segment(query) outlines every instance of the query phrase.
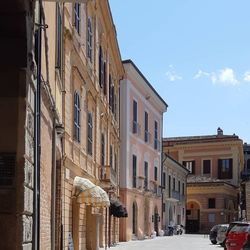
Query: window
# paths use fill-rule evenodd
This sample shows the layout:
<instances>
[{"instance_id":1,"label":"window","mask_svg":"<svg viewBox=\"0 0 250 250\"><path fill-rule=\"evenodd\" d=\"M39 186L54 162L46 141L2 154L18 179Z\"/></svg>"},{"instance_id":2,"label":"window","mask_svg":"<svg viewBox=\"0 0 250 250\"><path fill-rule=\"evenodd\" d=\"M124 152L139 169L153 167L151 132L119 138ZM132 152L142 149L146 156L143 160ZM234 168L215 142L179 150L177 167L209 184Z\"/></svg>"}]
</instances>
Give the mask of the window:
<instances>
[{"instance_id":1,"label":"window","mask_svg":"<svg viewBox=\"0 0 250 250\"><path fill-rule=\"evenodd\" d=\"M168 179L168 188L169 198L171 198L171 177L169 174Z\"/></svg>"},{"instance_id":2,"label":"window","mask_svg":"<svg viewBox=\"0 0 250 250\"><path fill-rule=\"evenodd\" d=\"M179 180L178 182L178 192L182 191L181 190L181 185Z\"/></svg>"},{"instance_id":3,"label":"window","mask_svg":"<svg viewBox=\"0 0 250 250\"><path fill-rule=\"evenodd\" d=\"M219 159L218 162L218 178L221 179L232 179L232 159Z\"/></svg>"},{"instance_id":4,"label":"window","mask_svg":"<svg viewBox=\"0 0 250 250\"><path fill-rule=\"evenodd\" d=\"M209 215L208 213L208 222L211 223L215 223L215 214L214 213L210 213Z\"/></svg>"},{"instance_id":5,"label":"window","mask_svg":"<svg viewBox=\"0 0 250 250\"><path fill-rule=\"evenodd\" d=\"M165 205L166 207L165 203L162 203L162 212L165 212Z\"/></svg>"},{"instance_id":6,"label":"window","mask_svg":"<svg viewBox=\"0 0 250 250\"><path fill-rule=\"evenodd\" d=\"M76 93L75 91L74 96L74 139L78 142L80 142L80 97L77 91Z\"/></svg>"},{"instance_id":7,"label":"window","mask_svg":"<svg viewBox=\"0 0 250 250\"><path fill-rule=\"evenodd\" d=\"M177 190L176 189L175 185L177 184L175 183L176 181L174 176L173 181L173 191Z\"/></svg>"},{"instance_id":8,"label":"window","mask_svg":"<svg viewBox=\"0 0 250 250\"><path fill-rule=\"evenodd\" d=\"M185 195L185 185L186 184L182 183L182 195Z\"/></svg>"},{"instance_id":9,"label":"window","mask_svg":"<svg viewBox=\"0 0 250 250\"><path fill-rule=\"evenodd\" d=\"M157 179L158 175L158 170L156 166L154 168L154 180L157 181L158 177Z\"/></svg>"},{"instance_id":10,"label":"window","mask_svg":"<svg viewBox=\"0 0 250 250\"><path fill-rule=\"evenodd\" d=\"M144 164L144 175L145 177L144 182L144 186L145 190L148 190L148 162L145 161Z\"/></svg>"},{"instance_id":11,"label":"window","mask_svg":"<svg viewBox=\"0 0 250 250\"><path fill-rule=\"evenodd\" d=\"M78 34L80 34L80 5L79 3L75 3L74 6L74 25Z\"/></svg>"},{"instance_id":12,"label":"window","mask_svg":"<svg viewBox=\"0 0 250 250\"><path fill-rule=\"evenodd\" d=\"M110 168L113 168L113 148L111 144L110 147Z\"/></svg>"},{"instance_id":13,"label":"window","mask_svg":"<svg viewBox=\"0 0 250 250\"><path fill-rule=\"evenodd\" d=\"M166 174L167 173L163 172L163 178L162 176L163 180L162 185L165 190L166 186Z\"/></svg>"},{"instance_id":14,"label":"window","mask_svg":"<svg viewBox=\"0 0 250 250\"><path fill-rule=\"evenodd\" d=\"M145 110L144 117L144 127L145 133L144 138L145 142L149 142L149 138L148 125L148 114Z\"/></svg>"},{"instance_id":15,"label":"window","mask_svg":"<svg viewBox=\"0 0 250 250\"><path fill-rule=\"evenodd\" d=\"M203 174L210 174L211 168L211 161L209 160L203 160Z\"/></svg>"},{"instance_id":16,"label":"window","mask_svg":"<svg viewBox=\"0 0 250 250\"><path fill-rule=\"evenodd\" d=\"M90 60L92 63L92 52L93 48L92 43L93 38L92 25L91 19L89 16L88 20L87 31L87 56Z\"/></svg>"},{"instance_id":17,"label":"window","mask_svg":"<svg viewBox=\"0 0 250 250\"><path fill-rule=\"evenodd\" d=\"M157 149L155 150L159 149L158 133L158 123L156 120L154 123L154 149Z\"/></svg>"},{"instance_id":18,"label":"window","mask_svg":"<svg viewBox=\"0 0 250 250\"><path fill-rule=\"evenodd\" d=\"M59 3L56 3L56 68L60 70L60 75L61 77L62 69L62 19L60 7Z\"/></svg>"},{"instance_id":19,"label":"window","mask_svg":"<svg viewBox=\"0 0 250 250\"><path fill-rule=\"evenodd\" d=\"M137 169L137 158L134 154L133 156L132 165L133 170L132 168L132 187L135 188L136 188L136 183Z\"/></svg>"},{"instance_id":20,"label":"window","mask_svg":"<svg viewBox=\"0 0 250 250\"><path fill-rule=\"evenodd\" d=\"M138 129L137 118L137 103L134 99L133 102L133 133L138 133Z\"/></svg>"},{"instance_id":21,"label":"window","mask_svg":"<svg viewBox=\"0 0 250 250\"><path fill-rule=\"evenodd\" d=\"M195 174L195 161L183 161L183 166L185 166L190 172L190 174Z\"/></svg>"},{"instance_id":22,"label":"window","mask_svg":"<svg viewBox=\"0 0 250 250\"><path fill-rule=\"evenodd\" d=\"M99 82L100 88L103 88L104 84L104 64L103 55L102 48L100 45L99 50Z\"/></svg>"},{"instance_id":23,"label":"window","mask_svg":"<svg viewBox=\"0 0 250 250\"><path fill-rule=\"evenodd\" d=\"M216 207L216 205L215 198L209 198L208 201L208 208L210 208L211 209Z\"/></svg>"},{"instance_id":24,"label":"window","mask_svg":"<svg viewBox=\"0 0 250 250\"><path fill-rule=\"evenodd\" d=\"M93 124L92 115L89 111L88 114L88 119L87 134L87 140L88 138L87 147L87 151L89 155L92 155L93 151L92 142L93 144Z\"/></svg>"},{"instance_id":25,"label":"window","mask_svg":"<svg viewBox=\"0 0 250 250\"><path fill-rule=\"evenodd\" d=\"M116 173L117 171L117 154L115 152L114 159L114 169Z\"/></svg>"},{"instance_id":26,"label":"window","mask_svg":"<svg viewBox=\"0 0 250 250\"><path fill-rule=\"evenodd\" d=\"M105 164L105 137L103 133L101 135L101 165L104 166Z\"/></svg>"},{"instance_id":27,"label":"window","mask_svg":"<svg viewBox=\"0 0 250 250\"><path fill-rule=\"evenodd\" d=\"M107 65L106 67L106 63L105 61L103 67L104 67L103 71L104 69L104 84L103 89L105 97L107 94L107 77L106 73L107 69L106 70Z\"/></svg>"}]
</instances>

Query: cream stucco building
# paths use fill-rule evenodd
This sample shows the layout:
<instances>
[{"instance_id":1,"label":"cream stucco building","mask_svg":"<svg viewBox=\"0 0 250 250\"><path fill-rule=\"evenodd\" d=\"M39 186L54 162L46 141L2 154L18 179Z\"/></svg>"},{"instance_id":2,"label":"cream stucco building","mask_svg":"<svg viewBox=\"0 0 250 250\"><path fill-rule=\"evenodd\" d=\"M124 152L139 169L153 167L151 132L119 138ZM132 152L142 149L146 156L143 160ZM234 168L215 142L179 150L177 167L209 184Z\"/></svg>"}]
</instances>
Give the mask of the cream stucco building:
<instances>
[{"instance_id":1,"label":"cream stucco building","mask_svg":"<svg viewBox=\"0 0 250 250\"><path fill-rule=\"evenodd\" d=\"M120 241L127 241L136 238L141 239L151 236L156 230L157 234L161 228L161 183L161 146L163 113L167 111L167 105L131 60L123 61L126 73L124 78L121 82L120 91L120 97L121 113L120 117L121 121L120 125L121 145L120 172L120 196L128 211L128 218L120 222Z\"/></svg>"},{"instance_id":2,"label":"cream stucco building","mask_svg":"<svg viewBox=\"0 0 250 250\"><path fill-rule=\"evenodd\" d=\"M163 204L162 206L163 210L162 212L163 216L162 225L164 230L168 230L168 226L183 225L185 228L186 222L186 194L187 180L187 176L189 172L185 167L175 160L170 156L163 152L163 172L162 176L163 198Z\"/></svg>"}]
</instances>

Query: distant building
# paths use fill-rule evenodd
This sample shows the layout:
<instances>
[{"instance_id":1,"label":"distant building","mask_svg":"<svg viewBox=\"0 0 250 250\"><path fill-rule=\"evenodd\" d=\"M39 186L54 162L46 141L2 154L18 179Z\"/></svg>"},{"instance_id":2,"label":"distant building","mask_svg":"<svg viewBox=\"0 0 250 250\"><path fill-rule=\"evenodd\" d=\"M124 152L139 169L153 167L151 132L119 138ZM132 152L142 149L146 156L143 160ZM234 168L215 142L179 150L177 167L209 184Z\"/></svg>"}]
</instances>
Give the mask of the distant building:
<instances>
[{"instance_id":1,"label":"distant building","mask_svg":"<svg viewBox=\"0 0 250 250\"><path fill-rule=\"evenodd\" d=\"M156 230L157 234L161 228L161 184L161 157L162 147L161 143L163 123L163 114L167 109L167 105L131 60L123 61L125 72L125 78L121 81L120 92L121 104L120 119L120 133L121 147L120 170L120 196L128 211L128 218L120 221L120 241L127 241L136 238L140 239L151 236Z\"/></svg>"},{"instance_id":2,"label":"distant building","mask_svg":"<svg viewBox=\"0 0 250 250\"><path fill-rule=\"evenodd\" d=\"M244 168L242 172L241 173L241 185L240 204L242 212L241 216L244 219L250 220L250 144L244 143L243 147L244 153Z\"/></svg>"},{"instance_id":3,"label":"distant building","mask_svg":"<svg viewBox=\"0 0 250 250\"><path fill-rule=\"evenodd\" d=\"M187 176L189 172L185 167L171 157L165 153L163 153L163 161L162 159L163 165L162 183L163 193L163 203L162 210L163 208L162 215L163 213L162 225L164 230L167 230L169 225L173 226L174 225L183 225L185 228L186 222L186 188Z\"/></svg>"},{"instance_id":4,"label":"distant building","mask_svg":"<svg viewBox=\"0 0 250 250\"><path fill-rule=\"evenodd\" d=\"M215 224L223 223L227 223L240 217L238 203L239 195L240 173L243 168L243 144L237 135L224 135L222 129L218 128L216 135L166 138L163 141L163 151L172 157L187 168L190 172L187 181L187 199L186 222L186 230L191 233L200 232L208 232L211 227Z\"/></svg>"}]
</instances>

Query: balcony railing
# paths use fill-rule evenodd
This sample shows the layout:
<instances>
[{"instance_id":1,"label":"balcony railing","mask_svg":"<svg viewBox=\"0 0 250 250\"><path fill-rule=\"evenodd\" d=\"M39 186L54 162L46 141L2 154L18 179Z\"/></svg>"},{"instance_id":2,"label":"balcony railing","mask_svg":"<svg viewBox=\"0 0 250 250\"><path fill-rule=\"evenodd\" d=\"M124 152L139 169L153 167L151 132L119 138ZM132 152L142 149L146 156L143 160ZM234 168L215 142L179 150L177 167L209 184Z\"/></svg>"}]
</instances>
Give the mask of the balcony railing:
<instances>
[{"instance_id":1,"label":"balcony railing","mask_svg":"<svg viewBox=\"0 0 250 250\"><path fill-rule=\"evenodd\" d=\"M134 121L133 120L132 127L132 132L135 134L139 135L140 133L141 127L140 129L140 124L138 122Z\"/></svg>"},{"instance_id":2,"label":"balcony railing","mask_svg":"<svg viewBox=\"0 0 250 250\"><path fill-rule=\"evenodd\" d=\"M160 141L158 139L154 139L154 149L159 150L160 150Z\"/></svg>"},{"instance_id":3,"label":"balcony railing","mask_svg":"<svg viewBox=\"0 0 250 250\"><path fill-rule=\"evenodd\" d=\"M151 135L146 129L144 132L144 138L145 142L150 143L151 139Z\"/></svg>"},{"instance_id":4,"label":"balcony railing","mask_svg":"<svg viewBox=\"0 0 250 250\"><path fill-rule=\"evenodd\" d=\"M116 185L117 183L117 175L115 170L111 167L109 166L111 165L105 165L100 168L100 174L99 178L101 181L110 182L111 184Z\"/></svg>"}]
</instances>

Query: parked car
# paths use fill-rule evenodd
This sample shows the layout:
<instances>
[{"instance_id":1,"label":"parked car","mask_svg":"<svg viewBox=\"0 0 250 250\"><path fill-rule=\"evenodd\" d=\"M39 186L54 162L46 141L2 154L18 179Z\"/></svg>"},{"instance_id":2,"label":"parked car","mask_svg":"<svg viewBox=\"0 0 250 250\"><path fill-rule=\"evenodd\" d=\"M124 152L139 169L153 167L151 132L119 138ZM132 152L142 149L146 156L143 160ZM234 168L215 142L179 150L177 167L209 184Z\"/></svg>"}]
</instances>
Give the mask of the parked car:
<instances>
[{"instance_id":1,"label":"parked car","mask_svg":"<svg viewBox=\"0 0 250 250\"><path fill-rule=\"evenodd\" d=\"M218 225L213 226L211 230L210 229L209 238L212 244L216 244L217 242L217 233L221 225L222 224L218 224Z\"/></svg>"},{"instance_id":2,"label":"parked car","mask_svg":"<svg viewBox=\"0 0 250 250\"><path fill-rule=\"evenodd\" d=\"M226 240L229 233L232 228L236 225L242 223L242 221L235 221L230 223L228 228L226 232L224 241L220 244L223 248L224 246L224 250L227 250L225 244L226 244Z\"/></svg>"},{"instance_id":3,"label":"parked car","mask_svg":"<svg viewBox=\"0 0 250 250\"><path fill-rule=\"evenodd\" d=\"M247 241L250 230L250 223L248 222L243 222L236 224L229 232L226 241L226 246L227 250L241 250L246 241Z\"/></svg>"},{"instance_id":4,"label":"parked car","mask_svg":"<svg viewBox=\"0 0 250 250\"><path fill-rule=\"evenodd\" d=\"M217 235L216 239L217 243L221 245L222 247L224 242L224 240L225 242L227 230L229 226L229 224L222 224L219 228L217 232Z\"/></svg>"},{"instance_id":5,"label":"parked car","mask_svg":"<svg viewBox=\"0 0 250 250\"><path fill-rule=\"evenodd\" d=\"M247 241L246 241L241 249L242 250L250 250L250 234L248 234L248 236Z\"/></svg>"}]
</instances>

